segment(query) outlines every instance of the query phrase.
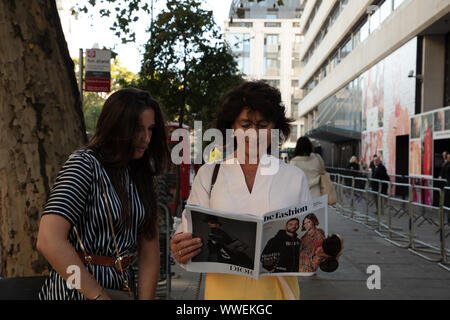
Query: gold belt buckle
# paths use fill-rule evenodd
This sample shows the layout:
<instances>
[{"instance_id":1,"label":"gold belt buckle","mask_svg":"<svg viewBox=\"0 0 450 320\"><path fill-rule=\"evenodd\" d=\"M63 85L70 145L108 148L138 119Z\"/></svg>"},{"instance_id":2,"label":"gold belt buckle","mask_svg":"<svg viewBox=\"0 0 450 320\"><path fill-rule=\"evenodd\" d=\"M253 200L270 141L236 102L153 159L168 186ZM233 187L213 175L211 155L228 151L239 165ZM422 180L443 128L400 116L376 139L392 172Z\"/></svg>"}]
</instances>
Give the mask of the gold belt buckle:
<instances>
[{"instance_id":1,"label":"gold belt buckle","mask_svg":"<svg viewBox=\"0 0 450 320\"><path fill-rule=\"evenodd\" d=\"M126 254L122 256L120 256L116 259L114 263L114 268L115 266L116 271L120 272L121 268L124 272L127 268L123 268L122 263L122 262L125 258L129 258L129 256L130 255Z\"/></svg>"}]
</instances>

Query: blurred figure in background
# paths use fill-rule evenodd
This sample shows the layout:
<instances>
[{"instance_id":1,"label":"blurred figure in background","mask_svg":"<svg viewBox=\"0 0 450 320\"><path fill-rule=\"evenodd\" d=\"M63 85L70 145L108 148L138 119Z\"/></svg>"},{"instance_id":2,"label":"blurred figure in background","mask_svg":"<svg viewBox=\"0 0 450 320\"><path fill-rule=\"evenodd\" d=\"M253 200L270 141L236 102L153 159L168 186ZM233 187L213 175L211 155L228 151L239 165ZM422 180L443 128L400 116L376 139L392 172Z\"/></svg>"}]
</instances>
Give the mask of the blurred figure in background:
<instances>
[{"instance_id":1,"label":"blurred figure in background","mask_svg":"<svg viewBox=\"0 0 450 320\"><path fill-rule=\"evenodd\" d=\"M320 183L320 178L321 174L325 171L325 165L323 160L319 154L313 153L313 147L311 142L308 137L300 137L297 141L296 147L294 152L294 156L289 163L292 164L303 170L307 178L312 199L314 199L321 196Z\"/></svg>"},{"instance_id":2,"label":"blurred figure in background","mask_svg":"<svg viewBox=\"0 0 450 320\"><path fill-rule=\"evenodd\" d=\"M360 170L360 166L359 164L356 156L352 156L348 165L347 166L348 169L359 171Z\"/></svg>"}]
</instances>

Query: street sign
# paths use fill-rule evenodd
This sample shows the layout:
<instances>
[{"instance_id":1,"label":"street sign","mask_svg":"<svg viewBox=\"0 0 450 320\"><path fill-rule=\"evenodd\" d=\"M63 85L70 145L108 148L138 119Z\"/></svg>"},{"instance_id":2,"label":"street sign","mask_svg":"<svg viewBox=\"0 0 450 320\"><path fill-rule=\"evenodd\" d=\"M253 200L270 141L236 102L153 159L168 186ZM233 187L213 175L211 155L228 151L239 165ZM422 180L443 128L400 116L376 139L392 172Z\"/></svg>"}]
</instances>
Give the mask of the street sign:
<instances>
[{"instance_id":1,"label":"street sign","mask_svg":"<svg viewBox=\"0 0 450 320\"><path fill-rule=\"evenodd\" d=\"M111 56L111 50L90 49L86 49L86 54L85 91L90 92L110 92L111 76L111 66L110 62Z\"/></svg>"}]
</instances>

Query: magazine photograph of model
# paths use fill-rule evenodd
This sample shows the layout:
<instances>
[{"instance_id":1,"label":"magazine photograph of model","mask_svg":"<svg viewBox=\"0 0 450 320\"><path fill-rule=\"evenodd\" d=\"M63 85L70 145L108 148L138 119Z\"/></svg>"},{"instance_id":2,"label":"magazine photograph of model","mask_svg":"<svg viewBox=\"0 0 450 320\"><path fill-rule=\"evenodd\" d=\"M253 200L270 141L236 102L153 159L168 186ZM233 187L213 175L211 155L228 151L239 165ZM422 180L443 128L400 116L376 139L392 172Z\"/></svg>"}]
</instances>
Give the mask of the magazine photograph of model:
<instances>
[{"instance_id":1,"label":"magazine photograph of model","mask_svg":"<svg viewBox=\"0 0 450 320\"><path fill-rule=\"evenodd\" d=\"M201 253L192 259L193 262L211 262L224 263L250 269L254 268L255 245L256 239L256 223L252 222L245 222L207 214L200 212L193 211L191 210L193 230L194 235L201 238L203 245Z\"/></svg>"}]
</instances>

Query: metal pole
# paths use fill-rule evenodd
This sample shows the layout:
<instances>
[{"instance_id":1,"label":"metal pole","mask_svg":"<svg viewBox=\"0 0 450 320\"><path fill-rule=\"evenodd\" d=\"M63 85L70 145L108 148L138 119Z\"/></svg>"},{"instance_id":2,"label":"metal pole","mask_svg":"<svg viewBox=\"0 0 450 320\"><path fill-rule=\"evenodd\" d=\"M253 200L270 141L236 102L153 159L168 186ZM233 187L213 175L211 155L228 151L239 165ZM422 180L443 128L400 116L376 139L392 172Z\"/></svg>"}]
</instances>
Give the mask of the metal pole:
<instances>
[{"instance_id":1,"label":"metal pole","mask_svg":"<svg viewBox=\"0 0 450 320\"><path fill-rule=\"evenodd\" d=\"M377 204L378 208L377 213L378 231L381 232L381 194L382 184L381 180L378 180L378 187L377 200Z\"/></svg>"},{"instance_id":2,"label":"metal pole","mask_svg":"<svg viewBox=\"0 0 450 320\"><path fill-rule=\"evenodd\" d=\"M413 203L413 191L412 186L410 183L408 188L409 192L408 206L409 214L409 246L410 248L414 248L414 215L412 201Z\"/></svg>"},{"instance_id":3,"label":"metal pole","mask_svg":"<svg viewBox=\"0 0 450 320\"><path fill-rule=\"evenodd\" d=\"M446 250L445 235L444 214L444 210L443 208L444 204L445 192L445 188L443 188L440 193L439 210L439 224L440 230L439 228L440 234L440 246L441 260L443 263L447 263L446 258Z\"/></svg>"},{"instance_id":4,"label":"metal pole","mask_svg":"<svg viewBox=\"0 0 450 320\"><path fill-rule=\"evenodd\" d=\"M351 217L354 218L355 204L354 196L355 190L355 178L356 177L352 176L352 181L351 198Z\"/></svg>"},{"instance_id":5,"label":"metal pole","mask_svg":"<svg viewBox=\"0 0 450 320\"><path fill-rule=\"evenodd\" d=\"M81 47L79 50L79 89L80 97L81 107L83 110L83 57L83 50Z\"/></svg>"},{"instance_id":6,"label":"metal pole","mask_svg":"<svg viewBox=\"0 0 450 320\"><path fill-rule=\"evenodd\" d=\"M369 178L366 178L365 190L366 200L366 224L370 223L369 222L369 186Z\"/></svg>"},{"instance_id":7,"label":"metal pole","mask_svg":"<svg viewBox=\"0 0 450 320\"><path fill-rule=\"evenodd\" d=\"M390 240L392 236L391 231L391 199L392 187L392 183L393 182L389 181L388 188L387 209L388 219L388 237Z\"/></svg>"},{"instance_id":8,"label":"metal pole","mask_svg":"<svg viewBox=\"0 0 450 320\"><path fill-rule=\"evenodd\" d=\"M169 216L170 214L169 210L166 206L164 207L166 222L166 264L167 262L166 269L166 300L170 300L171 286L171 263L170 265L171 260L170 241L171 229Z\"/></svg>"}]
</instances>

